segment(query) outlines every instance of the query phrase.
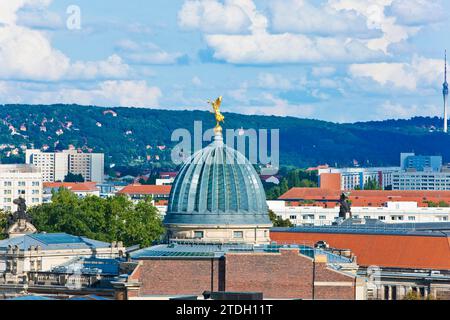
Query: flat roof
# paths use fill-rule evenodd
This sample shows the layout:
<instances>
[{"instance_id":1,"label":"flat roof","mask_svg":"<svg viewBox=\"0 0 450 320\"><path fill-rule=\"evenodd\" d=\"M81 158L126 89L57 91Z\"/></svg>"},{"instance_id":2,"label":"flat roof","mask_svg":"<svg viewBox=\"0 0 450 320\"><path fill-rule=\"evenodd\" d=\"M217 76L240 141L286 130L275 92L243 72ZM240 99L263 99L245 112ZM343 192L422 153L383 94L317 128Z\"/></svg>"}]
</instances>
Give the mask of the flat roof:
<instances>
[{"instance_id":1,"label":"flat roof","mask_svg":"<svg viewBox=\"0 0 450 320\"><path fill-rule=\"evenodd\" d=\"M331 248L350 250L356 257L358 266L377 266L387 268L422 269L431 270L450 270L450 258L449 223L429 224L412 224L403 228L398 225L387 225L383 228L360 225L360 226L351 225L312 227L280 228L271 229L270 236L272 240L278 243L297 243L325 241Z\"/></svg>"},{"instance_id":2,"label":"flat roof","mask_svg":"<svg viewBox=\"0 0 450 320\"><path fill-rule=\"evenodd\" d=\"M284 249L297 249L299 253L312 258L319 254L327 256L330 263L352 263L351 259L319 249L316 249L310 246L293 244L294 245L280 245L276 244L266 245L228 244L201 244L197 243L185 244L170 243L172 244L164 244L142 249L134 252L130 256L134 260L149 259L174 258L191 258L195 259L202 258L211 259L224 257L227 253L278 253Z\"/></svg>"},{"instance_id":3,"label":"flat roof","mask_svg":"<svg viewBox=\"0 0 450 320\"><path fill-rule=\"evenodd\" d=\"M64 233L53 233L51 234L42 233L38 234L30 234L7 239L0 241L0 249L8 249L9 246L13 247L18 246L20 250L27 250L32 246L36 247L40 246L42 250L50 250L73 249L85 249L89 248L93 249L104 248L110 248L111 244L109 243L95 240L84 237L71 235Z\"/></svg>"},{"instance_id":4,"label":"flat roof","mask_svg":"<svg viewBox=\"0 0 450 320\"><path fill-rule=\"evenodd\" d=\"M360 224L345 224L328 226L298 226L291 228L272 228L271 231L276 232L289 232L312 233L332 233L355 234L389 235L416 236L443 237L448 237L450 234L450 222L434 223L399 223L391 224L379 222L378 223Z\"/></svg>"}]
</instances>

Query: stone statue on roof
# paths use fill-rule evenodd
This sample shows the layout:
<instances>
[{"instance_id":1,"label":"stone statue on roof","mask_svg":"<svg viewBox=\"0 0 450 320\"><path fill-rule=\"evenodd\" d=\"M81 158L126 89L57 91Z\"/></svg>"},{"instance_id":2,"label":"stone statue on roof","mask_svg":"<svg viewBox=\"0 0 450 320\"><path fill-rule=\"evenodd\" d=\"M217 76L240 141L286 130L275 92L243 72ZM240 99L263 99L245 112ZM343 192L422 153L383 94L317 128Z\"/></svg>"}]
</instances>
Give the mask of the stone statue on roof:
<instances>
[{"instance_id":1,"label":"stone statue on roof","mask_svg":"<svg viewBox=\"0 0 450 320\"><path fill-rule=\"evenodd\" d=\"M17 206L17 211L9 215L8 219L8 223L6 228L6 232L10 238L11 237L18 236L28 234L36 233L37 230L32 223L32 219L27 213L26 199L19 197L12 202Z\"/></svg>"},{"instance_id":2,"label":"stone statue on roof","mask_svg":"<svg viewBox=\"0 0 450 320\"><path fill-rule=\"evenodd\" d=\"M340 205L339 218L348 219L352 217L351 209L351 205L349 200L348 199L348 194L346 193L342 193L339 201Z\"/></svg>"}]
</instances>

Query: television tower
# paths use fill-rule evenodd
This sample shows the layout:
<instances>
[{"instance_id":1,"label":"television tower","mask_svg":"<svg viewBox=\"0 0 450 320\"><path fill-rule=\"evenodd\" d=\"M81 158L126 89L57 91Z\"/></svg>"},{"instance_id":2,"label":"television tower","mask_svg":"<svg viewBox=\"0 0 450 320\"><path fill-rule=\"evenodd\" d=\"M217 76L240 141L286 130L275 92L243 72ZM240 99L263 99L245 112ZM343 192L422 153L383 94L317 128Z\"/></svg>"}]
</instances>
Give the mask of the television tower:
<instances>
[{"instance_id":1,"label":"television tower","mask_svg":"<svg viewBox=\"0 0 450 320\"><path fill-rule=\"evenodd\" d=\"M445 53L445 68L444 79L443 88L444 108L444 133L448 133L448 114L447 107L448 101L448 92L449 92L447 80L447 67L446 50Z\"/></svg>"}]
</instances>

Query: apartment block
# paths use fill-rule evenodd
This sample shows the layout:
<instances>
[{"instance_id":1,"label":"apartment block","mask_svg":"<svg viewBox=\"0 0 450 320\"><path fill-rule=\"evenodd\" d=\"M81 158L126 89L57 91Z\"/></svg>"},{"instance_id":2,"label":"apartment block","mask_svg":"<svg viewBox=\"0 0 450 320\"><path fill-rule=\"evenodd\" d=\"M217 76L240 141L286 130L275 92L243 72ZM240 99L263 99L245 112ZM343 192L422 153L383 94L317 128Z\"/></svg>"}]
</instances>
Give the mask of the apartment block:
<instances>
[{"instance_id":1,"label":"apartment block","mask_svg":"<svg viewBox=\"0 0 450 320\"><path fill-rule=\"evenodd\" d=\"M33 149L26 151L26 163L35 165L41 169L44 182L53 182L64 181L65 176L69 173L76 174L81 174L87 182L94 182L103 183L104 179L104 154L100 153L80 153L75 150L65 150L61 152L43 152L40 150Z\"/></svg>"},{"instance_id":2,"label":"apartment block","mask_svg":"<svg viewBox=\"0 0 450 320\"><path fill-rule=\"evenodd\" d=\"M23 197L26 201L27 206L32 206L42 204L42 187L43 189L42 174L40 168L33 165L15 164L9 164L5 165L0 165L0 209L11 212L17 211L17 206L12 202L19 197Z\"/></svg>"},{"instance_id":3,"label":"apartment block","mask_svg":"<svg viewBox=\"0 0 450 320\"><path fill-rule=\"evenodd\" d=\"M375 181L384 189L388 189L392 186L394 173L400 172L400 167L373 167L371 168L324 168L318 170L319 178L319 183L322 187L323 182L327 181L326 185L328 185L328 181L330 181L332 176L334 177L338 174L340 174L340 186L341 190L347 190L364 189L364 187L370 180Z\"/></svg>"}]
</instances>

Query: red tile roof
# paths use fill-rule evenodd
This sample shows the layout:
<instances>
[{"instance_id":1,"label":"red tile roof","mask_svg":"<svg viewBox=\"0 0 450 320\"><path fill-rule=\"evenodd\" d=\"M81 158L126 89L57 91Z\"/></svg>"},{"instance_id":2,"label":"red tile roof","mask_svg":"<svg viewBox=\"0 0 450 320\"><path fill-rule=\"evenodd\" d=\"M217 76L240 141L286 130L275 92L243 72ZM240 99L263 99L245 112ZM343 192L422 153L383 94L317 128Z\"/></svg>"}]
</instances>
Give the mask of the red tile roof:
<instances>
[{"instance_id":1,"label":"red tile roof","mask_svg":"<svg viewBox=\"0 0 450 320\"><path fill-rule=\"evenodd\" d=\"M450 202L450 191L398 191L376 190L355 190L349 192L350 194L349 198L351 201L353 206L372 206L377 207L382 206L387 202L397 201L410 202L417 202L419 206L427 206L427 201L439 202L440 201ZM331 202L338 201L342 191L329 189L315 188L293 188L278 198L281 200L311 200L319 202L326 201Z\"/></svg>"},{"instance_id":2,"label":"red tile roof","mask_svg":"<svg viewBox=\"0 0 450 320\"><path fill-rule=\"evenodd\" d=\"M119 190L119 194L138 195L169 195L171 190L171 186L163 185L147 185L133 184L127 186L120 191Z\"/></svg>"},{"instance_id":3,"label":"red tile roof","mask_svg":"<svg viewBox=\"0 0 450 320\"><path fill-rule=\"evenodd\" d=\"M43 185L44 188L49 188L53 189L64 188L68 189L72 191L83 192L88 192L97 191L99 190L96 185L98 183L94 182L75 183L57 182L50 183L46 181Z\"/></svg>"},{"instance_id":4,"label":"red tile roof","mask_svg":"<svg viewBox=\"0 0 450 320\"><path fill-rule=\"evenodd\" d=\"M166 177L175 178L177 176L178 172L160 172L159 177L160 175L160 178Z\"/></svg>"},{"instance_id":5,"label":"red tile roof","mask_svg":"<svg viewBox=\"0 0 450 320\"><path fill-rule=\"evenodd\" d=\"M327 242L331 247L339 249L349 249L356 255L358 264L366 267L371 266L418 269L450 270L450 250L449 239L446 235L438 236L387 235L365 234L321 233L297 232L287 232L271 231L271 240L283 243L315 243L322 240Z\"/></svg>"}]
</instances>

